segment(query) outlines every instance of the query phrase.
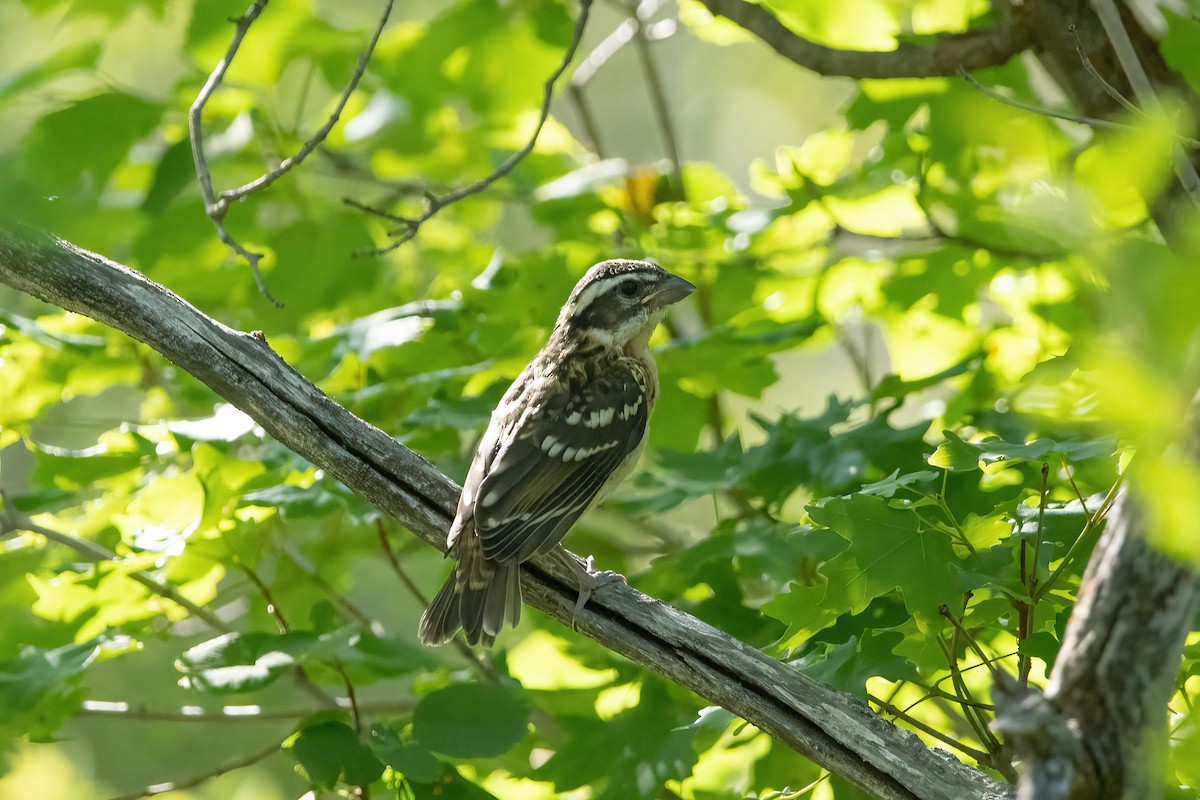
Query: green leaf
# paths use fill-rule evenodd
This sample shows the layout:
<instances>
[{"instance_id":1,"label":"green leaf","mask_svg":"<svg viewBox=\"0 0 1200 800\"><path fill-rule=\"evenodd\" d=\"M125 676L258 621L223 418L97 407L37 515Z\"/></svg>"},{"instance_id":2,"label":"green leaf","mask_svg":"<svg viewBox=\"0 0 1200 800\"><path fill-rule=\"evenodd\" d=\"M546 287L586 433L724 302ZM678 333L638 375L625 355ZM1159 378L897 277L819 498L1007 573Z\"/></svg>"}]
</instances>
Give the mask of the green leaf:
<instances>
[{"instance_id":1,"label":"green leaf","mask_svg":"<svg viewBox=\"0 0 1200 800\"><path fill-rule=\"evenodd\" d=\"M789 663L808 675L843 691L849 692L862 700L867 700L866 680L877 676L892 681L915 680L919 678L917 671L908 660L893 653L893 648L904 639L904 634L898 631L875 632L868 630L860 638L852 636L842 644L813 648L813 651Z\"/></svg>"},{"instance_id":2,"label":"green leaf","mask_svg":"<svg viewBox=\"0 0 1200 800\"><path fill-rule=\"evenodd\" d=\"M568 739L545 764L535 770L535 777L541 780L550 780L561 793L601 779L606 779L598 798L656 798L661 796L664 783L669 780L682 780L690 775L697 758L692 746L693 734L686 720L678 720L664 688L657 680L642 684L639 704L609 720L590 718L568 718L563 720Z\"/></svg>"},{"instance_id":3,"label":"green leaf","mask_svg":"<svg viewBox=\"0 0 1200 800\"><path fill-rule=\"evenodd\" d=\"M938 447L928 460L929 464L953 471L973 470L979 467L980 454L978 449L965 442L953 432L948 430L942 432L947 441Z\"/></svg>"},{"instance_id":4,"label":"green leaf","mask_svg":"<svg viewBox=\"0 0 1200 800\"><path fill-rule=\"evenodd\" d=\"M298 518L325 516L345 505L344 498L320 481L306 487L291 485L280 485L246 493L243 499L246 504L277 508L290 516Z\"/></svg>"},{"instance_id":5,"label":"green leaf","mask_svg":"<svg viewBox=\"0 0 1200 800\"><path fill-rule=\"evenodd\" d=\"M912 511L892 508L881 498L861 494L827 501L822 505L808 508L813 521L834 531L849 542L849 548L820 569L830 580L825 602L858 613L872 600L894 589L899 589L911 614L927 620L937 619L941 605L955 602L959 595L953 565L958 562L946 533L924 527Z\"/></svg>"},{"instance_id":6,"label":"green leaf","mask_svg":"<svg viewBox=\"0 0 1200 800\"><path fill-rule=\"evenodd\" d=\"M311 633L293 632L280 635L260 633L233 633L225 634L195 646L183 653L176 666L185 676L179 680L181 685L199 692L227 693L246 692L264 687L295 666L299 658L328 646Z\"/></svg>"},{"instance_id":7,"label":"green leaf","mask_svg":"<svg viewBox=\"0 0 1200 800\"><path fill-rule=\"evenodd\" d=\"M80 100L65 108L42 117L30 133L30 166L36 166L44 177L43 185L45 193L63 193L73 190L80 178L85 175L102 185L115 168L123 161L130 147L149 132L162 113L161 107L130 95L114 92Z\"/></svg>"},{"instance_id":8,"label":"green leaf","mask_svg":"<svg viewBox=\"0 0 1200 800\"><path fill-rule=\"evenodd\" d=\"M1165 6L1160 9L1167 24L1167 29L1160 42L1160 46L1163 57L1171 67L1184 76L1192 90L1200 93L1200 20L1180 14Z\"/></svg>"},{"instance_id":9,"label":"green leaf","mask_svg":"<svg viewBox=\"0 0 1200 800\"><path fill-rule=\"evenodd\" d=\"M352 639L350 651L339 656L348 667L355 668L361 665L377 677L406 675L422 669L433 669L439 662L431 649L415 644L411 638L399 637L380 637L365 630ZM354 669L355 674L360 670Z\"/></svg>"},{"instance_id":10,"label":"green leaf","mask_svg":"<svg viewBox=\"0 0 1200 800\"><path fill-rule=\"evenodd\" d=\"M28 90L64 72L93 67L99 58L102 48L98 42L85 42L57 51L35 66L0 77L0 101Z\"/></svg>"},{"instance_id":11,"label":"green leaf","mask_svg":"<svg viewBox=\"0 0 1200 800\"><path fill-rule=\"evenodd\" d=\"M22 736L29 736L35 740L49 739L84 698L79 685L85 670L101 652L102 640L94 639L49 650L26 646L17 658L0 661L0 754L7 748L12 740Z\"/></svg>"},{"instance_id":12,"label":"green leaf","mask_svg":"<svg viewBox=\"0 0 1200 800\"><path fill-rule=\"evenodd\" d=\"M1109 436L1088 440L1057 441L1047 438L1041 438L1025 443L1007 442L997 437L990 437L974 442L966 442L952 431L947 430L942 432L947 441L940 445L928 461L932 465L955 471L978 469L981 461L985 466L1002 462L1041 461L1050 453L1061 454L1075 460L1113 456L1117 447L1117 438Z\"/></svg>"},{"instance_id":13,"label":"green leaf","mask_svg":"<svg viewBox=\"0 0 1200 800\"><path fill-rule=\"evenodd\" d=\"M888 477L865 485L859 490L863 494L874 495L887 498L892 498L900 488L915 484L933 481L938 477L938 473L927 470L922 470L901 475L898 469L892 472Z\"/></svg>"},{"instance_id":14,"label":"green leaf","mask_svg":"<svg viewBox=\"0 0 1200 800\"><path fill-rule=\"evenodd\" d=\"M325 721L302 729L285 743L284 748L303 769L311 784L326 789L333 789L340 780L350 785L369 785L382 775L384 765L346 724L335 721Z\"/></svg>"},{"instance_id":15,"label":"green leaf","mask_svg":"<svg viewBox=\"0 0 1200 800\"><path fill-rule=\"evenodd\" d=\"M524 738L527 732L528 706L522 699L497 686L474 684L456 684L426 695L413 712L413 731L417 741L430 750L458 758L481 758L501 755Z\"/></svg>"},{"instance_id":16,"label":"green leaf","mask_svg":"<svg viewBox=\"0 0 1200 800\"><path fill-rule=\"evenodd\" d=\"M373 753L387 765L404 776L407 781L421 783L432 783L442 776L445 770L442 764L430 751L419 745L402 740L399 734L393 729L384 725L377 724L372 726L368 744Z\"/></svg>"},{"instance_id":17,"label":"green leaf","mask_svg":"<svg viewBox=\"0 0 1200 800\"><path fill-rule=\"evenodd\" d=\"M190 139L184 138L169 146L160 159L155 172L153 181L140 209L147 214L155 215L161 213L181 191L194 184L197 179L192 154Z\"/></svg>"}]
</instances>

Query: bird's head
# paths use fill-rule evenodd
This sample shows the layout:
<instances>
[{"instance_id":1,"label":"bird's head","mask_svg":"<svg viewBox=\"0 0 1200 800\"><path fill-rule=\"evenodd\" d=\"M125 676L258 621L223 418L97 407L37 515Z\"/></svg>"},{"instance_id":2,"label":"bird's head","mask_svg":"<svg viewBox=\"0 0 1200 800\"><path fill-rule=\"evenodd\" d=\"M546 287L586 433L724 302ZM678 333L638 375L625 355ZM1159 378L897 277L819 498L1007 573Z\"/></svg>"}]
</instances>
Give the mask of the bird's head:
<instances>
[{"instance_id":1,"label":"bird's head","mask_svg":"<svg viewBox=\"0 0 1200 800\"><path fill-rule=\"evenodd\" d=\"M695 285L650 262L630 260L608 260L596 264L580 279L560 313L556 327L606 347L627 349L632 346L643 346L665 314L667 306L683 299L695 290Z\"/></svg>"}]
</instances>

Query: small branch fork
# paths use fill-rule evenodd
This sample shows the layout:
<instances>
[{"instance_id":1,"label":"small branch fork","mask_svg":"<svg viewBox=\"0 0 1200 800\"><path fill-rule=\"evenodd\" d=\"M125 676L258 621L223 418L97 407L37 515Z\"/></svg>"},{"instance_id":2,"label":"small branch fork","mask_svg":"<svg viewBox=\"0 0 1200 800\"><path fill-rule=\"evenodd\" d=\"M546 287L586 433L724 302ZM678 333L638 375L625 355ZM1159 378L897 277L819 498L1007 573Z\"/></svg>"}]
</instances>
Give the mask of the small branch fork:
<instances>
[{"instance_id":1,"label":"small branch fork","mask_svg":"<svg viewBox=\"0 0 1200 800\"><path fill-rule=\"evenodd\" d=\"M343 200L346 204L367 213L401 225L399 229L392 233L394 241L383 247L360 251L359 255L380 255L393 251L415 237L421 226L441 210L467 197L479 194L498 180L512 172L532 151L548 118L556 84L573 60L584 33L589 18L593 0L581 0L579 14L575 22L571 41L559 64L543 84L543 97L536 126L528 142L519 150L511 155L496 169L483 179L440 195L429 192L424 193L424 209L418 217L402 216L350 198Z\"/></svg>"},{"instance_id":2,"label":"small branch fork","mask_svg":"<svg viewBox=\"0 0 1200 800\"><path fill-rule=\"evenodd\" d=\"M224 57L219 61L190 108L188 118L193 158L206 214L212 221L221 240L250 264L259 292L276 307L283 306L269 291L262 277L259 265L264 253L249 250L237 242L223 225L231 204L267 187L299 164L321 144L338 121L350 96L358 86L392 10L393 0L387 0L369 44L359 57L355 70L336 106L323 126L299 148L296 154L283 160L273 169L252 181L234 189L215 192L204 146L202 116L205 105L222 82L251 25L258 19L270 0L255 0L245 13L234 21L235 33Z\"/></svg>"}]
</instances>

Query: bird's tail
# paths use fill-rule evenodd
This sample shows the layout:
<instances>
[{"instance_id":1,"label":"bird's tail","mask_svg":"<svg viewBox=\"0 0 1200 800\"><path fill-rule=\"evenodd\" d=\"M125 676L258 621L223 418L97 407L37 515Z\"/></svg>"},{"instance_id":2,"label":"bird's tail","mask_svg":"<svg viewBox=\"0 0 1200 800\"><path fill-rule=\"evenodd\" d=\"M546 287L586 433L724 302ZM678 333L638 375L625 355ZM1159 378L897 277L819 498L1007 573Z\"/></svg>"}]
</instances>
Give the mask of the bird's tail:
<instances>
[{"instance_id":1,"label":"bird's tail","mask_svg":"<svg viewBox=\"0 0 1200 800\"><path fill-rule=\"evenodd\" d=\"M419 630L420 641L425 645L436 646L450 641L459 629L463 629L468 643L490 647L506 620L514 627L519 621L522 601L519 580L519 565L515 563L501 563L485 559L478 538L473 531L466 531L458 540L458 563L421 618Z\"/></svg>"}]
</instances>

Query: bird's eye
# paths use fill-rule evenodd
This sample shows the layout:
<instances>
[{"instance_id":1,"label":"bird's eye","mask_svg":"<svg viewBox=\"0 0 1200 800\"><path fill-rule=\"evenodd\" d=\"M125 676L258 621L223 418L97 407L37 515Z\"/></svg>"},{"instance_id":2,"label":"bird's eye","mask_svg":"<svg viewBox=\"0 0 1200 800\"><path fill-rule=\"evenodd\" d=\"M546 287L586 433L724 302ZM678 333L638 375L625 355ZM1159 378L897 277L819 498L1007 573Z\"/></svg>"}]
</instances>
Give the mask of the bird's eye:
<instances>
[{"instance_id":1,"label":"bird's eye","mask_svg":"<svg viewBox=\"0 0 1200 800\"><path fill-rule=\"evenodd\" d=\"M633 280L626 280L619 285L619 290L622 295L628 298L632 298L638 294L639 286L638 282Z\"/></svg>"}]
</instances>

